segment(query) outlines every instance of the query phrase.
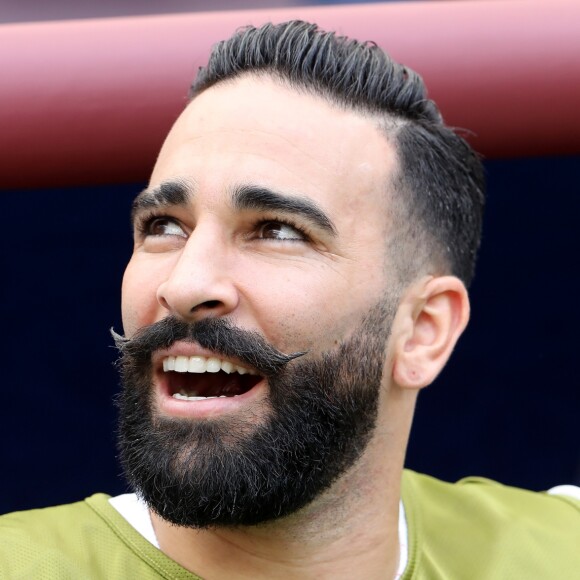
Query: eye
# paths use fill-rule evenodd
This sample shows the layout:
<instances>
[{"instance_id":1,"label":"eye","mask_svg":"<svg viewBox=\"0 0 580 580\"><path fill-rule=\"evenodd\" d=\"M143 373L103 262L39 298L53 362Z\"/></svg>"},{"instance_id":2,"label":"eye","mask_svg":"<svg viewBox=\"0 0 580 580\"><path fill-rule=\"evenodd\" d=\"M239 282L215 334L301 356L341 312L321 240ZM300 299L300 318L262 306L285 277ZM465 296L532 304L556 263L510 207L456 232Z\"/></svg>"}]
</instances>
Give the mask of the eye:
<instances>
[{"instance_id":1,"label":"eye","mask_svg":"<svg viewBox=\"0 0 580 580\"><path fill-rule=\"evenodd\" d=\"M306 235L292 225L278 221L269 221L261 223L258 229L258 237L262 239L285 240L303 241L307 239Z\"/></svg>"},{"instance_id":2,"label":"eye","mask_svg":"<svg viewBox=\"0 0 580 580\"><path fill-rule=\"evenodd\" d=\"M187 236L182 227L173 219L166 217L154 217L143 222L142 233L146 236L174 236L187 237Z\"/></svg>"}]
</instances>

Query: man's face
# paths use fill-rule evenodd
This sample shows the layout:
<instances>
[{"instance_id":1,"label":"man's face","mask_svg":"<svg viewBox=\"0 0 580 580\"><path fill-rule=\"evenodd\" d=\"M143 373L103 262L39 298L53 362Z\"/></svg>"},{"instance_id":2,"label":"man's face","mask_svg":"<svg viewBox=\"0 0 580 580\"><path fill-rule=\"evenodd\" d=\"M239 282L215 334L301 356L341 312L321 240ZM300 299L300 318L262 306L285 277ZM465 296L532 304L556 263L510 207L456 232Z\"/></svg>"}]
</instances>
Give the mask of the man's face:
<instances>
[{"instance_id":1,"label":"man's face","mask_svg":"<svg viewBox=\"0 0 580 580\"><path fill-rule=\"evenodd\" d=\"M345 337L391 283L387 278L385 189L395 165L394 149L376 127L375 120L332 108L323 100L287 90L268 80L243 78L231 84L217 85L194 100L177 121L160 152L148 190L153 191L164 183L185 182L192 192L185 204L154 208L156 213L173 221L167 224L153 224L154 232L165 235L136 236L134 252L127 268L123 285L123 323L128 336L143 326L163 318L170 312L190 320L208 315L229 317L243 328L258 331L284 352L302 351L321 352ZM232 193L243 187L267 189L286 198L305 200L316 206L334 224L334 234L305 212L275 204L270 212L265 207L234 209ZM192 313L191 308L205 304L205 311Z\"/></svg>"},{"instance_id":2,"label":"man's face","mask_svg":"<svg viewBox=\"0 0 580 580\"><path fill-rule=\"evenodd\" d=\"M192 324L217 318L243 331L255 333L280 353L304 353L280 372L263 359L233 348L224 352L219 329L207 341L167 340L158 344L140 381L130 382L133 390L147 389L146 404L153 425L176 426L183 437L223 437L221 453L241 438L250 438L284 412L289 425L293 419L284 408L284 389L294 393L292 406L300 408L300 384L334 383L311 388L308 403L314 407L317 394L332 393L333 384L341 395L364 393L368 381L370 398L360 395L370 413L363 408L350 412L350 423L366 422L363 440L372 426L382 380L382 367L394 301L385 250L387 230L385 191L395 164L394 150L377 128L375 120L329 106L325 101L281 87L271 80L246 77L214 87L195 99L176 122L162 149L147 190L136 203L134 253L126 271L123 286L123 320L127 336L169 317ZM350 367L337 378L327 368L343 367L348 357ZM251 378L234 372L238 366L250 370ZM322 422L328 407L319 411ZM182 447L178 456L189 455ZM218 354L210 345L219 344Z\"/></svg>"}]
</instances>

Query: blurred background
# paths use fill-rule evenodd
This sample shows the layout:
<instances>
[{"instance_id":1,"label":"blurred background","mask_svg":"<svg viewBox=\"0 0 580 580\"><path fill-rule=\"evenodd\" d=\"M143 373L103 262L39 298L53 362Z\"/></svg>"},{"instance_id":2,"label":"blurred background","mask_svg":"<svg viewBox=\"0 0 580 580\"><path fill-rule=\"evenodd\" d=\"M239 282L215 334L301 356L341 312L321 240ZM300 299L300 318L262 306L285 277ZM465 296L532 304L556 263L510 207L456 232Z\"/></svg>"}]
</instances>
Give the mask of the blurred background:
<instances>
[{"instance_id":1,"label":"blurred background","mask_svg":"<svg viewBox=\"0 0 580 580\"><path fill-rule=\"evenodd\" d=\"M319 0L315 2L307 0L162 0L98 0L53 0L43 3L36 0L0 0L0 22L20 22L62 20L85 18L94 18L182 13L198 11L217 11L321 5L353 4L352 0ZM376 3L381 0L370 1L365 3Z\"/></svg>"},{"instance_id":2,"label":"blurred background","mask_svg":"<svg viewBox=\"0 0 580 580\"><path fill-rule=\"evenodd\" d=\"M64 159L44 186L36 176L43 174L32 161L13 167L28 154L25 147L10 161L19 132L36 130L30 127L34 107L4 111L7 119L19 118L18 126L0 148L0 199L3 212L0 299L1 340L6 363L1 386L0 427L0 513L78 500L97 491L117 494L126 490L116 458L114 397L119 389L109 328L120 330L120 282L132 246L129 212L131 200L145 185L154 155L184 100L190 78L185 78L175 98L175 109L162 120L144 162L120 179L108 177L106 162L89 174L78 171L78 161ZM580 316L576 295L580 286L578 217L580 213L580 135L573 133L563 147L523 148L525 155L497 148L484 151L488 185L488 204L478 270L472 289L472 321L444 373L420 396L408 456L407 467L451 481L470 475L486 476L508 484L539 490L563 483L580 483L580 390L577 353ZM3 82L5 68L18 54L2 54L3 31L21 33L18 23L179 13L307 6L312 2L257 0L244 2L168 0L162 3L139 0L64 1L0 0L0 106L3 92L14 89ZM56 132L30 139L32 149L41 143L47 155L67 127L61 124ZM562 85L563 93L579 85L580 69L572 67ZM497 103L492 99L485 106L494 113ZM67 161L76 177L67 179ZM559 103L547 102L543 106L557 110ZM316 2L329 8L341 2ZM414 3L416 11L430 3ZM32 96L42 102L43 93Z\"/></svg>"}]
</instances>

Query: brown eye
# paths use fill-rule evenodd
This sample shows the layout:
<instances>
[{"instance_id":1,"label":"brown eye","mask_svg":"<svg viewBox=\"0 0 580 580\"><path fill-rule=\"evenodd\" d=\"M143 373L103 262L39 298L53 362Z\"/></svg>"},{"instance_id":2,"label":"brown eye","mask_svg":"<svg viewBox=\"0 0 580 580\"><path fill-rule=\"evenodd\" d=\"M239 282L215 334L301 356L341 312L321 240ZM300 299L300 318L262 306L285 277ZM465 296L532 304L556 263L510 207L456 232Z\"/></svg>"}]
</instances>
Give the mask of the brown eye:
<instances>
[{"instance_id":1,"label":"brown eye","mask_svg":"<svg viewBox=\"0 0 580 580\"><path fill-rule=\"evenodd\" d=\"M286 223L274 221L270 221L262 224L259 229L259 237L264 239L285 240L305 240L305 236L296 228Z\"/></svg>"},{"instance_id":2,"label":"brown eye","mask_svg":"<svg viewBox=\"0 0 580 580\"><path fill-rule=\"evenodd\" d=\"M153 219L148 225L146 232L147 235L154 236L176 236L187 237L181 226L172 219L162 217Z\"/></svg>"}]
</instances>

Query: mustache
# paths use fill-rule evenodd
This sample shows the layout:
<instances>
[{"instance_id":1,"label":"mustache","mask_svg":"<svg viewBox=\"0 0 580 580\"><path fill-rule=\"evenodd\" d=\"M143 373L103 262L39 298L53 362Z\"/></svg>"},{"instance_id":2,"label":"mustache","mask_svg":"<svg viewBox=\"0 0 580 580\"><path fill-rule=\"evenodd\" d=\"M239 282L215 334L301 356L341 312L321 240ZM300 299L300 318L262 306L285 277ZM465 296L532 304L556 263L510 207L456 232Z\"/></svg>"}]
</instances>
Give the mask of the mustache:
<instances>
[{"instance_id":1,"label":"mustache","mask_svg":"<svg viewBox=\"0 0 580 580\"><path fill-rule=\"evenodd\" d=\"M226 358L235 358L254 368L262 375L269 376L278 373L291 361L303 355L308 351L285 354L278 350L264 339L258 332L241 329L226 319L210 318L191 323L180 320L171 315L157 322L139 329L132 338L127 338L117 333L111 328L110 332L121 355L121 365L129 360L140 365L150 364L152 352L171 347L176 341L195 342L202 347Z\"/></svg>"}]
</instances>

